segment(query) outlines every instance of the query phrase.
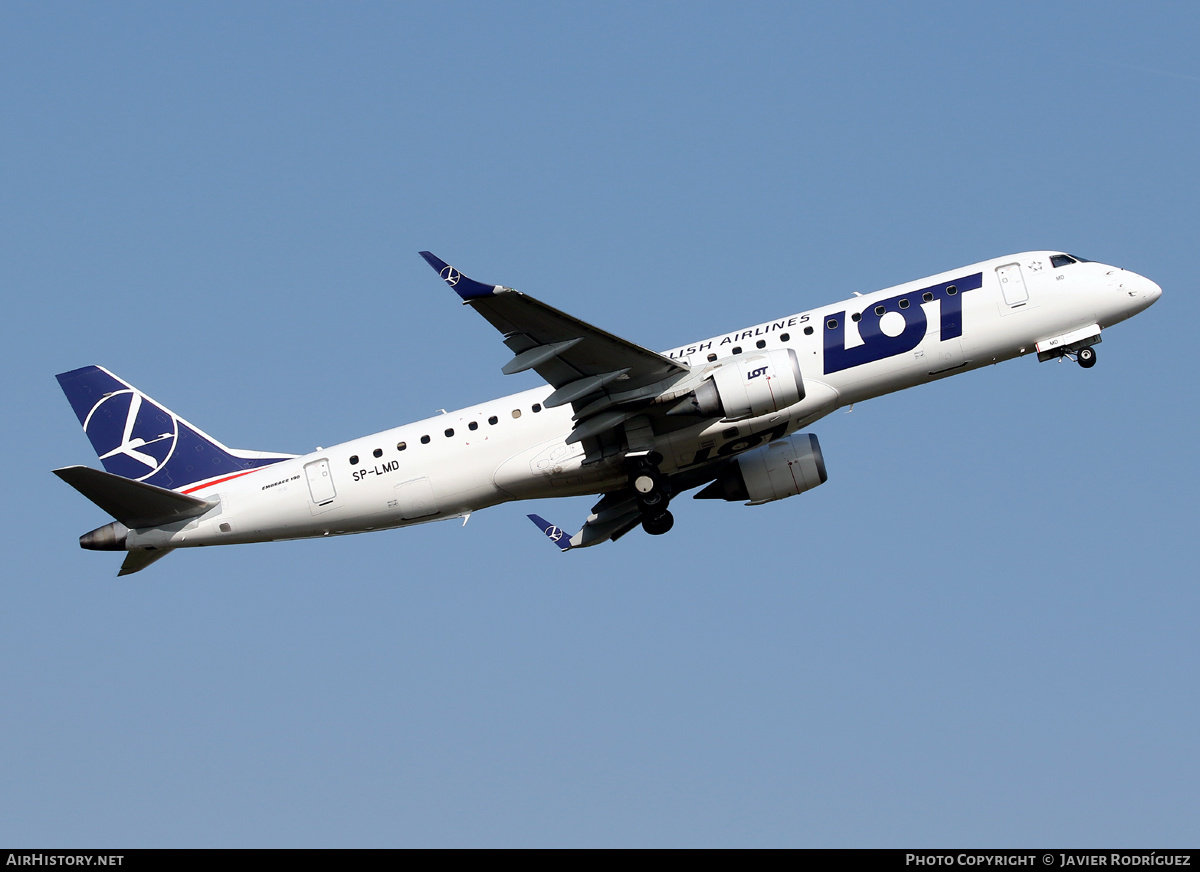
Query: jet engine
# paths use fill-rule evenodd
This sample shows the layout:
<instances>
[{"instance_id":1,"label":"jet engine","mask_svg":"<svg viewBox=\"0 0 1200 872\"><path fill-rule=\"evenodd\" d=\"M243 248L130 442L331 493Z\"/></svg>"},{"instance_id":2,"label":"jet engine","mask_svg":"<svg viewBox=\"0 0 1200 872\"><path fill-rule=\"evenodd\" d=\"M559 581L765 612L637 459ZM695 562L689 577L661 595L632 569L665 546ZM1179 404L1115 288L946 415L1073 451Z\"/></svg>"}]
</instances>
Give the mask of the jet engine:
<instances>
[{"instance_id":1,"label":"jet engine","mask_svg":"<svg viewBox=\"0 0 1200 872\"><path fill-rule=\"evenodd\" d=\"M805 394L800 367L795 351L789 348L735 356L718 369L694 391L693 410L705 416L736 420L777 412L802 400Z\"/></svg>"},{"instance_id":2,"label":"jet engine","mask_svg":"<svg viewBox=\"0 0 1200 872\"><path fill-rule=\"evenodd\" d=\"M722 469L715 481L695 495L696 499L723 499L727 501L748 500L748 505L757 505L796 495L820 485L827 480L827 473L817 437L812 434L796 434L738 456Z\"/></svg>"}]
</instances>

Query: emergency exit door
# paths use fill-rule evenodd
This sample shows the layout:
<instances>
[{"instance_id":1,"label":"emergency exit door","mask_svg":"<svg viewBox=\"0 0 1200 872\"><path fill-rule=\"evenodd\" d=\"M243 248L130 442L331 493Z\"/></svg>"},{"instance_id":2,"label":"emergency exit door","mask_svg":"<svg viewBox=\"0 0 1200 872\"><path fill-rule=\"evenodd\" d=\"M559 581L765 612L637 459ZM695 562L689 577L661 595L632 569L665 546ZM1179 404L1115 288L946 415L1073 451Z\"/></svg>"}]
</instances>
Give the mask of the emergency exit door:
<instances>
[{"instance_id":1,"label":"emergency exit door","mask_svg":"<svg viewBox=\"0 0 1200 872\"><path fill-rule=\"evenodd\" d=\"M322 459L305 465L304 469L313 503L318 506L323 506L331 504L336 495L328 459Z\"/></svg>"}]
</instances>

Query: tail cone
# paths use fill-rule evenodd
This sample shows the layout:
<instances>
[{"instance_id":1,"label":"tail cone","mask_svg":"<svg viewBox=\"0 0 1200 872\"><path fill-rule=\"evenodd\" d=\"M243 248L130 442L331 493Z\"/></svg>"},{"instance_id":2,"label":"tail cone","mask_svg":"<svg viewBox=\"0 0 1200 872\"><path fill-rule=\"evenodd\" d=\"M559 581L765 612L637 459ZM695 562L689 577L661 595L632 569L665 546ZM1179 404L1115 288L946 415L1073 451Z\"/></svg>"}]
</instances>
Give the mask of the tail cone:
<instances>
[{"instance_id":1,"label":"tail cone","mask_svg":"<svg viewBox=\"0 0 1200 872\"><path fill-rule=\"evenodd\" d=\"M126 539L129 529L119 522L113 522L84 534L79 539L81 548L89 550L116 551L125 550Z\"/></svg>"}]
</instances>

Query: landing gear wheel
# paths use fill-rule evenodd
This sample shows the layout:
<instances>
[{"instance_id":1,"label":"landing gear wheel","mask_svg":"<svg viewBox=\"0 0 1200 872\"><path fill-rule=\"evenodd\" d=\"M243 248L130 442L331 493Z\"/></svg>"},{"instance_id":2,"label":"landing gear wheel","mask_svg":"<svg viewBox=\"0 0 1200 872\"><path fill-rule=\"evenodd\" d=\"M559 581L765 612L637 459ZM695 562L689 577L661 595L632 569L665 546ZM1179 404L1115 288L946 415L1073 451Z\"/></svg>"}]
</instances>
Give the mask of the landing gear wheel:
<instances>
[{"instance_id":1,"label":"landing gear wheel","mask_svg":"<svg viewBox=\"0 0 1200 872\"><path fill-rule=\"evenodd\" d=\"M1088 346L1079 349L1077 353L1077 361L1080 366L1084 368L1090 368L1096 364L1096 353L1093 348Z\"/></svg>"},{"instance_id":2,"label":"landing gear wheel","mask_svg":"<svg viewBox=\"0 0 1200 872\"><path fill-rule=\"evenodd\" d=\"M643 518L642 523L643 528L648 535L662 535L668 532L672 529L674 521L673 516L670 511L664 510L660 514L653 516L647 516Z\"/></svg>"},{"instance_id":3,"label":"landing gear wheel","mask_svg":"<svg viewBox=\"0 0 1200 872\"><path fill-rule=\"evenodd\" d=\"M631 472L630 482L640 508L647 514L653 514L656 509L665 510L671 496L667 478L654 466L646 464L640 466Z\"/></svg>"},{"instance_id":4,"label":"landing gear wheel","mask_svg":"<svg viewBox=\"0 0 1200 872\"><path fill-rule=\"evenodd\" d=\"M669 501L667 492L664 487L660 487L646 494L639 493L637 499L640 508L644 511L660 508L664 510Z\"/></svg>"},{"instance_id":5,"label":"landing gear wheel","mask_svg":"<svg viewBox=\"0 0 1200 872\"><path fill-rule=\"evenodd\" d=\"M635 491L641 496L646 496L662 488L662 476L653 467L647 467L637 472L633 477L632 483Z\"/></svg>"}]
</instances>

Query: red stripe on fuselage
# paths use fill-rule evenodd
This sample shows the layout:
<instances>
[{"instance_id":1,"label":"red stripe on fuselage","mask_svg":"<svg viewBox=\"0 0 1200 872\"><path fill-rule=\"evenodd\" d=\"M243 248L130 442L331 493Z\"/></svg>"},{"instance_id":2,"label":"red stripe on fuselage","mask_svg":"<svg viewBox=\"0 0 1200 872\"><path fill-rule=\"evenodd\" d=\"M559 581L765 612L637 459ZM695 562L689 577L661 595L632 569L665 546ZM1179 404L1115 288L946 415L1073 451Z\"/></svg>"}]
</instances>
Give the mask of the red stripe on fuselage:
<instances>
[{"instance_id":1,"label":"red stripe on fuselage","mask_svg":"<svg viewBox=\"0 0 1200 872\"><path fill-rule=\"evenodd\" d=\"M243 476L258 471L265 467L258 468L244 471L211 481L182 491L182 493L187 494Z\"/></svg>"}]
</instances>

